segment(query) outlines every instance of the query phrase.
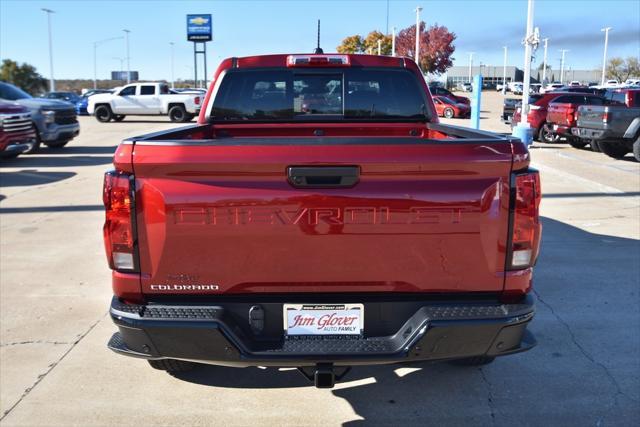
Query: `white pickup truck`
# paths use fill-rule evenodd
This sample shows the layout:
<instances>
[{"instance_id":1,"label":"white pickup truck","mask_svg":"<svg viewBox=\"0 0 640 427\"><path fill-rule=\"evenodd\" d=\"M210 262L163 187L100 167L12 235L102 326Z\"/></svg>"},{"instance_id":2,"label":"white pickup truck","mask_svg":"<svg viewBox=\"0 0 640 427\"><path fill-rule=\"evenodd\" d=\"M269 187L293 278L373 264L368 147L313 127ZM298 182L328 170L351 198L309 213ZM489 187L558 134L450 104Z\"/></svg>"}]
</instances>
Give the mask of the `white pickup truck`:
<instances>
[{"instance_id":1,"label":"white pickup truck","mask_svg":"<svg viewBox=\"0 0 640 427\"><path fill-rule=\"evenodd\" d=\"M122 121L126 115L168 115L172 122L189 122L199 113L203 96L196 94L184 94L172 93L166 83L133 83L125 86L111 93L93 95L89 98L87 109L88 113L95 116L99 122Z\"/></svg>"}]
</instances>

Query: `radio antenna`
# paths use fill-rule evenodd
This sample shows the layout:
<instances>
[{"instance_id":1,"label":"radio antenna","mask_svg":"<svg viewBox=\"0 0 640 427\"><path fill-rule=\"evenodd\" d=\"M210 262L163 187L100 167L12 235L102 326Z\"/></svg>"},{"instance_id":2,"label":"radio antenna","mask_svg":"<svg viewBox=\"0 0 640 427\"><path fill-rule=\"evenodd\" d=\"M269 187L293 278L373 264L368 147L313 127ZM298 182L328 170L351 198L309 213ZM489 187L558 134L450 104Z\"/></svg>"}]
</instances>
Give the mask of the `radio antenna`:
<instances>
[{"instance_id":1,"label":"radio antenna","mask_svg":"<svg viewBox=\"0 0 640 427\"><path fill-rule=\"evenodd\" d=\"M322 54L324 53L323 50L320 46L320 19L318 19L317 24L317 46L314 53L317 54Z\"/></svg>"}]
</instances>

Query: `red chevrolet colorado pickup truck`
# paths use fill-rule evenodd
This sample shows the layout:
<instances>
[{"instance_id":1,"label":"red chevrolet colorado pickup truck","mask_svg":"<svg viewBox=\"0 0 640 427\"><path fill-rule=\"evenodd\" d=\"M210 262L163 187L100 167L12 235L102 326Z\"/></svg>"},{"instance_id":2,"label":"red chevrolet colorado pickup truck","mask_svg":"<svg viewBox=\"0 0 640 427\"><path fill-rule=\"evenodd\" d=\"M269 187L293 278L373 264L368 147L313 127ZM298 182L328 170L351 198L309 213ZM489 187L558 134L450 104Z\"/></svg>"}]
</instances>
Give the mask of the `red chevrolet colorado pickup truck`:
<instances>
[{"instance_id":1,"label":"red chevrolet colorado pickup truck","mask_svg":"<svg viewBox=\"0 0 640 427\"><path fill-rule=\"evenodd\" d=\"M352 365L448 360L480 365L500 356L529 350L536 342L526 328L534 313L531 284L541 233L538 210L541 195L538 171L529 168L529 153L519 139L439 123L427 86L414 61L404 58L362 55L308 55L274 55L224 59L210 87L197 125L124 140L115 153L115 169L105 174L103 198L106 209L105 246L112 273L114 295L109 312L119 329L107 345L117 353L147 359L153 367L173 372L191 368L195 362L239 367L264 366L297 367L319 387L331 387Z\"/></svg>"}]
</instances>

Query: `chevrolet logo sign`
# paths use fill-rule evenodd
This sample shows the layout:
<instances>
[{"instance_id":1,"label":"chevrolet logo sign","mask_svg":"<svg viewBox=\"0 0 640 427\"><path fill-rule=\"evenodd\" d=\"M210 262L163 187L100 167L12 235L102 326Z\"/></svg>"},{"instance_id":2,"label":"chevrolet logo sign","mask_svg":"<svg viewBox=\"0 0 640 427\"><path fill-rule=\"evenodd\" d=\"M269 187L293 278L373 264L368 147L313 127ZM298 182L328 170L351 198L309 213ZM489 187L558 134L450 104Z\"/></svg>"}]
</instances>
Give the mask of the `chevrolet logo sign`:
<instances>
[{"instance_id":1,"label":"chevrolet logo sign","mask_svg":"<svg viewBox=\"0 0 640 427\"><path fill-rule=\"evenodd\" d=\"M208 23L209 21L209 19L201 17L196 17L198 18L193 18L189 20L190 25L191 24L198 25L203 25Z\"/></svg>"}]
</instances>

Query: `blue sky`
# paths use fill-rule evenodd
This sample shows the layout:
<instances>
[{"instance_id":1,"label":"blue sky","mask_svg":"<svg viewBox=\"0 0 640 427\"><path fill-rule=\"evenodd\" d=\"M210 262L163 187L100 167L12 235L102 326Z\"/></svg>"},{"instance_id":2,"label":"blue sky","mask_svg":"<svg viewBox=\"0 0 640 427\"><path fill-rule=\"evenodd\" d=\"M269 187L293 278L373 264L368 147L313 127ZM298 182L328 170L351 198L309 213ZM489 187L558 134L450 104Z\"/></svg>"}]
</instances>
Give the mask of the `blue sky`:
<instances>
[{"instance_id":1,"label":"blue sky","mask_svg":"<svg viewBox=\"0 0 640 427\"><path fill-rule=\"evenodd\" d=\"M365 34L374 29L386 31L387 0L373 1L169 1L79 1L0 0L0 57L33 64L47 78L49 74L46 15L40 8L53 9L53 34L54 74L56 78L93 78L93 41L124 35L121 29L130 28L131 69L140 71L140 79L170 79L170 42L175 42L175 76L185 78L192 76L193 44L186 41L185 15L189 13L209 13L213 15L214 41L208 44L209 75L223 57L271 53L310 52L315 46L316 19L322 19L322 46L326 52L333 51L343 38L352 34ZM573 69L594 69L601 66L604 36L600 28L611 25L609 56L640 56L640 0L536 0L535 21L543 37L549 37L549 63L559 69L560 49L568 49L566 66ZM456 65L467 65L469 51L475 51L474 64L502 65L503 45L509 46L509 64L523 67L523 48L520 43L525 31L527 2L522 0L486 1L465 0L426 0L398 1L390 0L389 5L389 27L405 28L415 22L415 6L423 6L422 19L429 25L436 23L444 25L457 34L455 60ZM97 50L98 78L108 78L109 71L121 68L119 57L126 57L124 40L115 40L101 45ZM543 53L541 48L537 54L541 63Z\"/></svg>"}]
</instances>

